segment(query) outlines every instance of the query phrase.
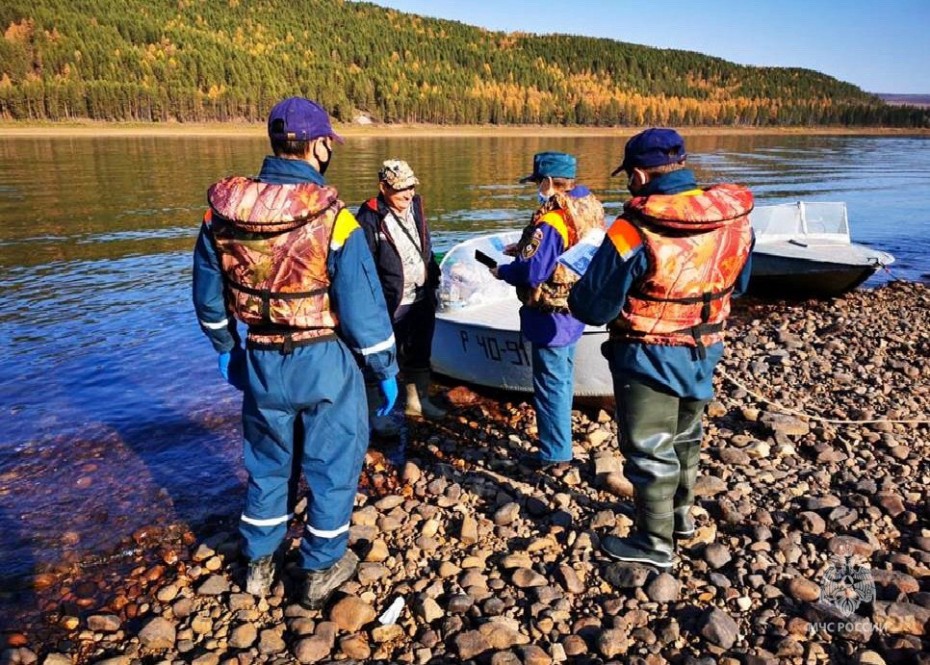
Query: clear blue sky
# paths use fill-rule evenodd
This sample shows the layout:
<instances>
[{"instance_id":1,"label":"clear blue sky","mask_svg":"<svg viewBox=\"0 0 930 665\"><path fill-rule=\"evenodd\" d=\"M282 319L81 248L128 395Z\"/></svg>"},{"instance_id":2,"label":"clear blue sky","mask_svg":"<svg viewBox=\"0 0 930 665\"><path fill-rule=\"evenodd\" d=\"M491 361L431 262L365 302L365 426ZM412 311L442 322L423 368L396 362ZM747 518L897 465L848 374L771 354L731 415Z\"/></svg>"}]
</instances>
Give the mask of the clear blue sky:
<instances>
[{"instance_id":1,"label":"clear blue sky","mask_svg":"<svg viewBox=\"0 0 930 665\"><path fill-rule=\"evenodd\" d=\"M494 30L547 34L556 32L608 38L650 46L688 50L715 56L740 64L801 67L816 70L858 86L868 92L930 94L930 0L668 0L651 2L646 0L375 0L375 4L421 15L450 19Z\"/></svg>"}]
</instances>

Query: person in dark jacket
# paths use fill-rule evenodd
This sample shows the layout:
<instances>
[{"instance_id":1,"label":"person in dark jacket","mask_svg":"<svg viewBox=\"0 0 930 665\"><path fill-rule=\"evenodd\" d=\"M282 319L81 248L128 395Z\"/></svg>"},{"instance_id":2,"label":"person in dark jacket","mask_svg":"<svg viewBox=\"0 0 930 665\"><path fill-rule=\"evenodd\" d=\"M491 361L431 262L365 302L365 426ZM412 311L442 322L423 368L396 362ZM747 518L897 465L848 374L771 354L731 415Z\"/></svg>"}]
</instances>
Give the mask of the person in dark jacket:
<instances>
[{"instance_id":1,"label":"person in dark jacket","mask_svg":"<svg viewBox=\"0 0 930 665\"><path fill-rule=\"evenodd\" d=\"M269 114L268 131L274 155L266 157L257 178L233 177L216 182L208 191L209 209L204 217L193 258L193 302L200 326L218 354L221 376L244 393L242 411L245 465L250 477L240 527L249 564L245 589L259 597L269 594L275 575L275 554L285 537L294 509L295 468L302 468L309 487L306 528L300 547L300 567L307 573L299 603L319 610L333 591L355 573L359 559L348 547L350 520L368 440L364 383L359 364L380 383L384 412L390 411L397 394L394 337L372 259L357 221L322 177L333 155L333 142L341 142L323 108L308 99L293 97L278 103ZM244 350L237 327L237 319L249 328Z\"/></svg>"},{"instance_id":2,"label":"person in dark jacket","mask_svg":"<svg viewBox=\"0 0 930 665\"><path fill-rule=\"evenodd\" d=\"M408 163L398 158L384 161L378 175L379 194L362 205L357 215L375 262L388 309L392 317L400 367L406 387L405 415L435 420L444 417L447 413L432 401L429 395L431 346L435 324L436 292L439 282L439 268L432 250L430 234L424 213L422 198L415 192L419 181ZM378 405L376 385L368 383L369 410L375 432L386 437L397 433L397 423L389 416L378 416L375 412Z\"/></svg>"}]
</instances>

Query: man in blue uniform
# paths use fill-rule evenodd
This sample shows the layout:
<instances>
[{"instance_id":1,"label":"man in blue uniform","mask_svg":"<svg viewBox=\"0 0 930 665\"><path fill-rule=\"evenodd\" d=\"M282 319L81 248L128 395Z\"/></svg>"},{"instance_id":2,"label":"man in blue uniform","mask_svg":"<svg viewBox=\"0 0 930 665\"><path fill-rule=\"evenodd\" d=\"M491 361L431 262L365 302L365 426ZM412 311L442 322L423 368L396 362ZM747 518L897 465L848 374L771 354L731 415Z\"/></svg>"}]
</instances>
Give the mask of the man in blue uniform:
<instances>
[{"instance_id":1,"label":"man in blue uniform","mask_svg":"<svg viewBox=\"0 0 930 665\"><path fill-rule=\"evenodd\" d=\"M534 155L533 173L520 180L537 184L540 204L513 252L515 261L491 269L494 275L514 286L523 305L520 310L521 334L531 342L534 396L539 443L539 455L524 457L523 464L533 469L547 468L557 473L564 472L573 458L571 416L574 382L574 358L577 345L585 326L568 311L567 298L571 286L577 279L574 273L558 263L559 256L572 247L589 231L603 226L604 214L602 205L586 187L576 184L577 159L571 154L548 151Z\"/></svg>"},{"instance_id":2,"label":"man in blue uniform","mask_svg":"<svg viewBox=\"0 0 930 665\"><path fill-rule=\"evenodd\" d=\"M201 327L218 353L221 375L243 392L244 457L249 480L240 529L249 562L246 589L260 596L269 593L275 574L274 556L285 535L293 506L288 499L296 479L292 470L302 468L309 487L306 529L298 554L307 578L299 602L313 609L321 608L334 589L354 575L359 559L347 546L350 518L368 440L367 404L360 363L380 382L385 414L392 408L397 392L394 336L371 255L358 223L323 179L336 143L343 142L332 128L327 113L313 101L295 97L279 102L269 114L268 131L274 156L266 157L257 178L231 177L214 184L208 192L209 205L194 253L193 300ZM244 350L240 345L237 319L248 327Z\"/></svg>"},{"instance_id":3,"label":"man in blue uniform","mask_svg":"<svg viewBox=\"0 0 930 665\"><path fill-rule=\"evenodd\" d=\"M610 336L603 349L613 376L620 446L626 460L626 474L635 488L636 528L627 539L607 535L601 547L611 558L669 568L674 564L674 538L688 538L695 530L690 514L699 459L704 405L713 397L713 371L723 352L723 327L730 310L730 297L747 289L753 233L748 218L754 200L747 188L728 184L699 189L692 171L685 166L686 156L683 138L673 129L652 128L634 136L626 145L623 161L612 175L625 171L633 198L628 201L568 299L572 314L590 325L608 325Z\"/></svg>"}]
</instances>

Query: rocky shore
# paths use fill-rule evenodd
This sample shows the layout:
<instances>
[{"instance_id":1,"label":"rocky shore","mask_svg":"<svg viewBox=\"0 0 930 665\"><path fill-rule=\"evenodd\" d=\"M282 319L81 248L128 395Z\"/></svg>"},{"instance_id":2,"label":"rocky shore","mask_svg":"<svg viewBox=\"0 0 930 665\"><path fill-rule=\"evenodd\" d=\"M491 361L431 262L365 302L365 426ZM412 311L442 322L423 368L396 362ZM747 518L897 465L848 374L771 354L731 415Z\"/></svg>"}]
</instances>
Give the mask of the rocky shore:
<instances>
[{"instance_id":1,"label":"rocky shore","mask_svg":"<svg viewBox=\"0 0 930 665\"><path fill-rule=\"evenodd\" d=\"M320 613L291 603L297 584L293 551L302 523L295 519L284 560L285 573L270 598L258 600L242 591L244 567L239 558L234 518L208 525L141 529L113 557L60 567L31 580L39 615L5 630L4 664L131 663L191 663L198 665L348 661L418 663L693 663L930 663L930 287L898 282L829 302L741 304L731 322L727 354L717 375L717 397L706 413L694 539L679 543L680 564L670 574L610 561L599 553L598 542L606 534L626 535L631 525L631 487L625 478L613 420L603 408L582 408L573 414L575 462L560 478L528 473L511 461L533 445L533 408L514 395L478 394L458 385L447 392L454 411L440 425L412 424L403 464L392 465L392 450L370 452L351 530L351 546L364 558L358 572Z\"/></svg>"}]
</instances>

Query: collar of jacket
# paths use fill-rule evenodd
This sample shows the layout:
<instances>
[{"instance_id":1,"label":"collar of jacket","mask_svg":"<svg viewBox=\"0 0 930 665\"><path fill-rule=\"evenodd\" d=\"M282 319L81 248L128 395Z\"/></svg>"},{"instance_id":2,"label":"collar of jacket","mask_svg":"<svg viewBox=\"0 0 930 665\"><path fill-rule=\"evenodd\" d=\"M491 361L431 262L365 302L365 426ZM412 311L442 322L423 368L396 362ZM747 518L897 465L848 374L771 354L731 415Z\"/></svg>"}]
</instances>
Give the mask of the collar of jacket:
<instances>
[{"instance_id":1,"label":"collar of jacket","mask_svg":"<svg viewBox=\"0 0 930 665\"><path fill-rule=\"evenodd\" d=\"M288 159L269 155L265 157L258 178L263 182L274 184L289 184L310 182L321 186L325 184L325 179L315 168L305 161L296 159Z\"/></svg>"},{"instance_id":2,"label":"collar of jacket","mask_svg":"<svg viewBox=\"0 0 930 665\"><path fill-rule=\"evenodd\" d=\"M638 192L635 196L647 196L655 194L661 194L670 195L679 194L697 188L696 177L691 169L682 169L664 174L649 181L645 186L642 191Z\"/></svg>"}]
</instances>

